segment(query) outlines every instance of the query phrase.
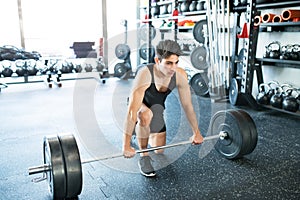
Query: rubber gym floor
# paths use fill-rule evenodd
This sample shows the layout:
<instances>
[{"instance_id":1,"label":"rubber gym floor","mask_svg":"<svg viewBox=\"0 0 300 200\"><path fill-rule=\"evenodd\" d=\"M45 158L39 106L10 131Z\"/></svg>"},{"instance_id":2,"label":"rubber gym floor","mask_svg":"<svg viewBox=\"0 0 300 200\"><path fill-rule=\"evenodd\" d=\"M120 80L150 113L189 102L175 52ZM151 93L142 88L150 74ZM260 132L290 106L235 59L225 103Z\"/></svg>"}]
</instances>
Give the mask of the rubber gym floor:
<instances>
[{"instance_id":1,"label":"rubber gym floor","mask_svg":"<svg viewBox=\"0 0 300 200\"><path fill-rule=\"evenodd\" d=\"M199 119L199 126L204 136L208 133L208 126L214 109L243 109L249 113L255 122L258 133L258 142L254 151L238 160L229 160L225 158L206 142L198 146L191 146L185 145L166 149L164 155L158 156L151 154L157 173L156 178L146 178L138 172L137 161L138 155L131 159L119 158L82 164L83 182L82 191L78 198L83 200L106 199L239 199L300 199L300 129L299 116L292 115L273 110L257 111L248 107L233 107L228 103L220 105L218 103L212 104L209 97L200 97L193 95L193 103ZM78 144L81 160L120 153L122 138L122 123L126 109L126 103L132 80L120 80L116 78L108 78L105 84L100 83L93 79L73 80L63 81L61 88L57 87L49 88L42 83L12 84L0 92L0 149L1 153L0 164L0 199L7 200L45 200L50 199L47 180L36 183L31 181L43 174L28 175L28 168L34 166L43 164L43 141L45 136L69 133L74 134ZM191 132L184 114L179 104L178 97L175 90L168 98L166 103L167 143L186 140L190 137Z\"/></svg>"}]
</instances>

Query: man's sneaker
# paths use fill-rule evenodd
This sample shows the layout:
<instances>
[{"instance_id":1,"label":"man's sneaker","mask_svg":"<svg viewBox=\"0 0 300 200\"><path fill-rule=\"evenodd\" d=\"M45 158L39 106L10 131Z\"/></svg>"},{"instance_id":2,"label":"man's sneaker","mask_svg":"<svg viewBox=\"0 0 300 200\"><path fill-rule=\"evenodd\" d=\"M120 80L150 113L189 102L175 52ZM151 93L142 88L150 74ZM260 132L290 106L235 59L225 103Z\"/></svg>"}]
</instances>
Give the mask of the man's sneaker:
<instances>
[{"instance_id":1,"label":"man's sneaker","mask_svg":"<svg viewBox=\"0 0 300 200\"><path fill-rule=\"evenodd\" d=\"M144 156L140 157L140 159L138 163L138 165L140 169L141 174L147 177L154 177L156 174L152 165L151 164L151 157L149 156Z\"/></svg>"}]
</instances>

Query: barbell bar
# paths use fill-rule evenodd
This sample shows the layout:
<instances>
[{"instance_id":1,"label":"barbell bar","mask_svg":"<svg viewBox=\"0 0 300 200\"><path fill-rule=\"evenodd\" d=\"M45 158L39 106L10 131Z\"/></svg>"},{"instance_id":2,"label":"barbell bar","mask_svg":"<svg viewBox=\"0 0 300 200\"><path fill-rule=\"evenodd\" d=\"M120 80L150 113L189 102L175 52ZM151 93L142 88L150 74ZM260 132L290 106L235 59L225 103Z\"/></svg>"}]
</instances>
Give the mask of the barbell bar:
<instances>
[{"instance_id":1,"label":"barbell bar","mask_svg":"<svg viewBox=\"0 0 300 200\"><path fill-rule=\"evenodd\" d=\"M70 134L60 135L44 136L43 146L44 164L39 166L31 167L28 169L29 175L43 173L43 177L39 177L32 181L37 182L44 180L48 180L49 191L54 199L60 199L77 197L81 193L82 187L82 164L111 159L119 157L123 157L123 153L120 153L103 157L93 158L81 161L78 147L74 135ZM209 136L204 137L204 141L218 139L215 145L215 150L228 159L236 159L251 153L256 147L258 135L254 121L248 113L242 110L235 110L220 111L216 112L211 118L209 126ZM192 140L190 140L180 142L141 150L136 150L137 154L184 145L192 144ZM217 133L219 134L212 135L212 134Z\"/></svg>"},{"instance_id":2,"label":"barbell bar","mask_svg":"<svg viewBox=\"0 0 300 200\"><path fill-rule=\"evenodd\" d=\"M160 146L148 148L146 149L136 150L135 152L136 154L140 153L144 153L162 149L171 148L173 147L185 145L192 144L191 140L186 140L188 141L184 141L176 143ZM39 173L43 173L51 170L51 165L49 164L43 164L45 165L41 165L32 167L31 166L28 170L29 175L37 174ZM114 154L112 155L94 158L89 159L81 161L81 164L85 164L94 162L112 159L125 156L122 154L124 153L117 153L119 154ZM204 141L215 139L220 139L222 140L226 138L227 134L226 132L222 131L217 135L215 135L204 137Z\"/></svg>"}]
</instances>

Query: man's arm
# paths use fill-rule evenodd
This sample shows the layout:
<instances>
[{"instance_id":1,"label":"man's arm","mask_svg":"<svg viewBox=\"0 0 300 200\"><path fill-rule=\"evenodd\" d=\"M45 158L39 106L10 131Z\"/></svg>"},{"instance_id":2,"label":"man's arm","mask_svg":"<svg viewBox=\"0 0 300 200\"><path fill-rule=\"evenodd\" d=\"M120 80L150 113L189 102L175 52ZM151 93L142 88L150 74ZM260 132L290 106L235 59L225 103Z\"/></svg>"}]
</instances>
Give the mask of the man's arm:
<instances>
[{"instance_id":1,"label":"man's arm","mask_svg":"<svg viewBox=\"0 0 300 200\"><path fill-rule=\"evenodd\" d=\"M198 122L195 111L194 110L192 102L190 87L188 81L186 72L181 68L177 68L176 78L179 96L181 103L182 106L185 112L187 118L191 126L193 133L193 144L199 144L203 142L203 138L201 134L198 126Z\"/></svg>"},{"instance_id":2,"label":"man's arm","mask_svg":"<svg viewBox=\"0 0 300 200\"><path fill-rule=\"evenodd\" d=\"M135 78L132 89L129 99L129 103L127 113L125 119L123 130L123 153L125 157L133 157L135 153L135 150L130 146L130 142L132 134L134 130L137 120L137 113L141 107L145 91L149 86L151 82L151 75L148 69L146 67L144 68L139 70L139 71Z\"/></svg>"}]
</instances>

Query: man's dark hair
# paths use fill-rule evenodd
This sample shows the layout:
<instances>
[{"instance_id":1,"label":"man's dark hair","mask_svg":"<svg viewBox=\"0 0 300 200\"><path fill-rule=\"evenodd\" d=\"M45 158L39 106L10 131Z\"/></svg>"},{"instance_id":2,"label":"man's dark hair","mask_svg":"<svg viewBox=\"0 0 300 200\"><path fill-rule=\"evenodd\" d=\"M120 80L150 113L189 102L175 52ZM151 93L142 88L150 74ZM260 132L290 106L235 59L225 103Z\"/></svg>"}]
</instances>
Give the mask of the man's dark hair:
<instances>
[{"instance_id":1,"label":"man's dark hair","mask_svg":"<svg viewBox=\"0 0 300 200\"><path fill-rule=\"evenodd\" d=\"M164 41L160 41L156 47L156 55L160 61L163 59L167 58L174 54L178 56L182 55L182 53L181 49L179 45L176 41L170 40L162 40Z\"/></svg>"}]
</instances>

